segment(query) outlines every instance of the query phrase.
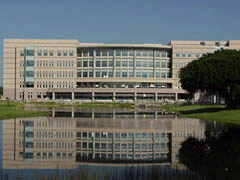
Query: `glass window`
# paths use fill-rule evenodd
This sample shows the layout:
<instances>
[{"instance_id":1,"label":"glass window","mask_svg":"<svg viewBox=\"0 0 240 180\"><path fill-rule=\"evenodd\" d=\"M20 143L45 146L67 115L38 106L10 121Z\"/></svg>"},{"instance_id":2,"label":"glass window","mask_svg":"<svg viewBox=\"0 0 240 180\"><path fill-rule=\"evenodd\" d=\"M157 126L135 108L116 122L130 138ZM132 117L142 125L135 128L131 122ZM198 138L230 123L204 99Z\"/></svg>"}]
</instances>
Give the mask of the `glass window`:
<instances>
[{"instance_id":1,"label":"glass window","mask_svg":"<svg viewBox=\"0 0 240 180\"><path fill-rule=\"evenodd\" d=\"M84 70L83 73L83 77L88 77L88 74L87 70Z\"/></svg>"},{"instance_id":2,"label":"glass window","mask_svg":"<svg viewBox=\"0 0 240 180\"><path fill-rule=\"evenodd\" d=\"M57 55L60 56L61 56L61 51L59 49Z\"/></svg>"},{"instance_id":3,"label":"glass window","mask_svg":"<svg viewBox=\"0 0 240 180\"><path fill-rule=\"evenodd\" d=\"M153 67L153 60L151 58L149 61L149 67Z\"/></svg>"},{"instance_id":4,"label":"glass window","mask_svg":"<svg viewBox=\"0 0 240 180\"><path fill-rule=\"evenodd\" d=\"M113 60L111 59L109 59L108 63L108 67L113 67Z\"/></svg>"},{"instance_id":5,"label":"glass window","mask_svg":"<svg viewBox=\"0 0 240 180\"><path fill-rule=\"evenodd\" d=\"M128 56L128 51L125 49L123 49L122 52L122 56Z\"/></svg>"},{"instance_id":6,"label":"glass window","mask_svg":"<svg viewBox=\"0 0 240 180\"><path fill-rule=\"evenodd\" d=\"M155 55L156 57L160 57L160 51L159 50L155 50Z\"/></svg>"},{"instance_id":7,"label":"glass window","mask_svg":"<svg viewBox=\"0 0 240 180\"><path fill-rule=\"evenodd\" d=\"M141 77L141 73L140 70L136 70L136 77Z\"/></svg>"},{"instance_id":8,"label":"glass window","mask_svg":"<svg viewBox=\"0 0 240 180\"><path fill-rule=\"evenodd\" d=\"M28 148L33 148L33 142L25 142L25 147Z\"/></svg>"},{"instance_id":9,"label":"glass window","mask_svg":"<svg viewBox=\"0 0 240 180\"><path fill-rule=\"evenodd\" d=\"M26 76L29 77L34 77L34 71L26 71Z\"/></svg>"},{"instance_id":10,"label":"glass window","mask_svg":"<svg viewBox=\"0 0 240 180\"><path fill-rule=\"evenodd\" d=\"M127 139L127 133L122 133L121 136L122 139L125 140Z\"/></svg>"},{"instance_id":11,"label":"glass window","mask_svg":"<svg viewBox=\"0 0 240 180\"><path fill-rule=\"evenodd\" d=\"M81 77L82 75L82 74L81 70L77 70L77 77Z\"/></svg>"},{"instance_id":12,"label":"glass window","mask_svg":"<svg viewBox=\"0 0 240 180\"><path fill-rule=\"evenodd\" d=\"M165 60L161 60L161 68L166 68L166 61Z\"/></svg>"},{"instance_id":13,"label":"glass window","mask_svg":"<svg viewBox=\"0 0 240 180\"><path fill-rule=\"evenodd\" d=\"M70 51L69 54L69 56L73 56L73 51Z\"/></svg>"},{"instance_id":14,"label":"glass window","mask_svg":"<svg viewBox=\"0 0 240 180\"><path fill-rule=\"evenodd\" d=\"M120 60L118 59L115 60L115 65L116 67L120 67L121 63L120 65Z\"/></svg>"},{"instance_id":15,"label":"glass window","mask_svg":"<svg viewBox=\"0 0 240 180\"><path fill-rule=\"evenodd\" d=\"M89 67L93 67L93 59L89 59Z\"/></svg>"},{"instance_id":16,"label":"glass window","mask_svg":"<svg viewBox=\"0 0 240 180\"><path fill-rule=\"evenodd\" d=\"M161 78L167 78L167 76L166 72L161 72Z\"/></svg>"},{"instance_id":17,"label":"glass window","mask_svg":"<svg viewBox=\"0 0 240 180\"><path fill-rule=\"evenodd\" d=\"M122 77L127 77L127 71L122 71Z\"/></svg>"},{"instance_id":18,"label":"glass window","mask_svg":"<svg viewBox=\"0 0 240 180\"><path fill-rule=\"evenodd\" d=\"M165 52L161 52L161 57L166 57L167 55L167 53Z\"/></svg>"},{"instance_id":19,"label":"glass window","mask_svg":"<svg viewBox=\"0 0 240 180\"><path fill-rule=\"evenodd\" d=\"M77 63L77 67L82 67L82 60L78 60Z\"/></svg>"},{"instance_id":20,"label":"glass window","mask_svg":"<svg viewBox=\"0 0 240 180\"><path fill-rule=\"evenodd\" d=\"M28 61L30 60L26 61L27 62L27 66L34 66L34 61Z\"/></svg>"},{"instance_id":21,"label":"glass window","mask_svg":"<svg viewBox=\"0 0 240 180\"><path fill-rule=\"evenodd\" d=\"M148 51L146 50L142 50L142 56L147 56L148 55Z\"/></svg>"},{"instance_id":22,"label":"glass window","mask_svg":"<svg viewBox=\"0 0 240 180\"><path fill-rule=\"evenodd\" d=\"M142 74L142 75L143 78L147 78L148 76L148 75L147 71L143 71Z\"/></svg>"},{"instance_id":23,"label":"glass window","mask_svg":"<svg viewBox=\"0 0 240 180\"><path fill-rule=\"evenodd\" d=\"M127 67L128 63L127 59L122 59L122 67Z\"/></svg>"},{"instance_id":24,"label":"glass window","mask_svg":"<svg viewBox=\"0 0 240 180\"><path fill-rule=\"evenodd\" d=\"M156 71L155 73L155 77L158 78L160 78L160 71Z\"/></svg>"},{"instance_id":25,"label":"glass window","mask_svg":"<svg viewBox=\"0 0 240 180\"><path fill-rule=\"evenodd\" d=\"M96 67L100 67L101 62L98 58L96 61Z\"/></svg>"},{"instance_id":26,"label":"glass window","mask_svg":"<svg viewBox=\"0 0 240 180\"><path fill-rule=\"evenodd\" d=\"M129 77L134 77L134 72L132 71L129 72Z\"/></svg>"},{"instance_id":27,"label":"glass window","mask_svg":"<svg viewBox=\"0 0 240 180\"><path fill-rule=\"evenodd\" d=\"M102 70L102 77L107 77L107 70Z\"/></svg>"},{"instance_id":28,"label":"glass window","mask_svg":"<svg viewBox=\"0 0 240 180\"><path fill-rule=\"evenodd\" d=\"M153 50L148 50L149 57L150 55L152 58L153 54Z\"/></svg>"},{"instance_id":29,"label":"glass window","mask_svg":"<svg viewBox=\"0 0 240 180\"><path fill-rule=\"evenodd\" d=\"M141 62L138 58L136 61L136 67L141 67Z\"/></svg>"},{"instance_id":30,"label":"glass window","mask_svg":"<svg viewBox=\"0 0 240 180\"><path fill-rule=\"evenodd\" d=\"M113 77L113 72L114 71L110 70L108 72L108 77Z\"/></svg>"},{"instance_id":31,"label":"glass window","mask_svg":"<svg viewBox=\"0 0 240 180\"><path fill-rule=\"evenodd\" d=\"M106 59L102 59L102 67L107 67L107 60Z\"/></svg>"},{"instance_id":32,"label":"glass window","mask_svg":"<svg viewBox=\"0 0 240 180\"><path fill-rule=\"evenodd\" d=\"M26 56L34 56L34 50L27 50Z\"/></svg>"},{"instance_id":33,"label":"glass window","mask_svg":"<svg viewBox=\"0 0 240 180\"><path fill-rule=\"evenodd\" d=\"M113 56L113 49L109 49L109 56Z\"/></svg>"},{"instance_id":34,"label":"glass window","mask_svg":"<svg viewBox=\"0 0 240 180\"><path fill-rule=\"evenodd\" d=\"M83 67L88 67L88 59L84 59L83 62Z\"/></svg>"},{"instance_id":35,"label":"glass window","mask_svg":"<svg viewBox=\"0 0 240 180\"><path fill-rule=\"evenodd\" d=\"M133 65L133 59L129 59L129 67L133 67L134 63Z\"/></svg>"},{"instance_id":36,"label":"glass window","mask_svg":"<svg viewBox=\"0 0 240 180\"><path fill-rule=\"evenodd\" d=\"M178 53L176 53L176 57L180 57L180 54Z\"/></svg>"},{"instance_id":37,"label":"glass window","mask_svg":"<svg viewBox=\"0 0 240 180\"><path fill-rule=\"evenodd\" d=\"M100 77L100 71L96 71L96 77Z\"/></svg>"},{"instance_id":38,"label":"glass window","mask_svg":"<svg viewBox=\"0 0 240 180\"><path fill-rule=\"evenodd\" d=\"M33 153L28 152L25 154L25 158L28 159L33 159Z\"/></svg>"},{"instance_id":39,"label":"glass window","mask_svg":"<svg viewBox=\"0 0 240 180\"><path fill-rule=\"evenodd\" d=\"M150 75L148 76L152 78L154 73L153 72L151 69L148 73Z\"/></svg>"},{"instance_id":40,"label":"glass window","mask_svg":"<svg viewBox=\"0 0 240 180\"><path fill-rule=\"evenodd\" d=\"M42 51L40 49L38 52L38 56L42 56Z\"/></svg>"},{"instance_id":41,"label":"glass window","mask_svg":"<svg viewBox=\"0 0 240 180\"><path fill-rule=\"evenodd\" d=\"M155 60L155 67L160 68L160 60Z\"/></svg>"},{"instance_id":42,"label":"glass window","mask_svg":"<svg viewBox=\"0 0 240 180\"><path fill-rule=\"evenodd\" d=\"M134 56L134 50L131 49L127 52L129 52L129 56Z\"/></svg>"},{"instance_id":43,"label":"glass window","mask_svg":"<svg viewBox=\"0 0 240 180\"><path fill-rule=\"evenodd\" d=\"M97 49L96 52L96 56L100 56L100 49Z\"/></svg>"},{"instance_id":44,"label":"glass window","mask_svg":"<svg viewBox=\"0 0 240 180\"><path fill-rule=\"evenodd\" d=\"M93 56L93 50L89 50L89 56Z\"/></svg>"},{"instance_id":45,"label":"glass window","mask_svg":"<svg viewBox=\"0 0 240 180\"><path fill-rule=\"evenodd\" d=\"M121 56L121 52L120 49L116 49L116 56Z\"/></svg>"},{"instance_id":46,"label":"glass window","mask_svg":"<svg viewBox=\"0 0 240 180\"><path fill-rule=\"evenodd\" d=\"M144 60L142 63L142 67L148 67L148 61Z\"/></svg>"},{"instance_id":47,"label":"glass window","mask_svg":"<svg viewBox=\"0 0 240 180\"><path fill-rule=\"evenodd\" d=\"M26 132L26 137L33 137L33 132Z\"/></svg>"},{"instance_id":48,"label":"glass window","mask_svg":"<svg viewBox=\"0 0 240 180\"><path fill-rule=\"evenodd\" d=\"M83 50L83 55L84 57L88 57L88 50Z\"/></svg>"},{"instance_id":49,"label":"glass window","mask_svg":"<svg viewBox=\"0 0 240 180\"><path fill-rule=\"evenodd\" d=\"M89 70L89 77L93 77L93 70Z\"/></svg>"},{"instance_id":50,"label":"glass window","mask_svg":"<svg viewBox=\"0 0 240 180\"><path fill-rule=\"evenodd\" d=\"M141 50L136 50L136 56L141 56Z\"/></svg>"},{"instance_id":51,"label":"glass window","mask_svg":"<svg viewBox=\"0 0 240 180\"><path fill-rule=\"evenodd\" d=\"M107 51L108 50L104 49L102 51L102 56L107 56Z\"/></svg>"},{"instance_id":52,"label":"glass window","mask_svg":"<svg viewBox=\"0 0 240 180\"><path fill-rule=\"evenodd\" d=\"M115 77L120 77L120 70L116 70L115 73Z\"/></svg>"},{"instance_id":53,"label":"glass window","mask_svg":"<svg viewBox=\"0 0 240 180\"><path fill-rule=\"evenodd\" d=\"M22 49L20 52L20 56L24 56L24 51Z\"/></svg>"}]
</instances>

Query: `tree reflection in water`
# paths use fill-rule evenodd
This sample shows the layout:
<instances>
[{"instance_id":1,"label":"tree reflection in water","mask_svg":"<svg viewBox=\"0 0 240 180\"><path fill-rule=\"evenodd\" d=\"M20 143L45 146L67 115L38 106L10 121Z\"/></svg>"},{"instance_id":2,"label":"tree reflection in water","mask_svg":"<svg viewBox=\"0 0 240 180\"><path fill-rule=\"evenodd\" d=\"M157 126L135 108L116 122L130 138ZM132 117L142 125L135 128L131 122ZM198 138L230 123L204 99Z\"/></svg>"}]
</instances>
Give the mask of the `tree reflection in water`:
<instances>
[{"instance_id":1,"label":"tree reflection in water","mask_svg":"<svg viewBox=\"0 0 240 180\"><path fill-rule=\"evenodd\" d=\"M201 176L205 177L208 179L239 179L240 175L240 128L236 127L230 127L225 128L219 133L215 133L207 128L206 134L206 138L200 140L193 137L189 137L186 141L183 142L181 147L179 151L179 157L180 163L184 164L191 170L199 172Z\"/></svg>"}]
</instances>

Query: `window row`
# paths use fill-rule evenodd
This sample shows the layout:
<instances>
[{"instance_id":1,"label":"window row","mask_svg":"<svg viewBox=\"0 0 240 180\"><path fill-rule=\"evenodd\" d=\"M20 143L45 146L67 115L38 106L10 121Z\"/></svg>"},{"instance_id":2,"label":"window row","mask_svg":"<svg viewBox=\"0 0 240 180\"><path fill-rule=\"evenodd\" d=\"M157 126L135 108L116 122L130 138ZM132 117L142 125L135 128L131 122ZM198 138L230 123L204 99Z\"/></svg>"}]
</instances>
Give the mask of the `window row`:
<instances>
[{"instance_id":1,"label":"window row","mask_svg":"<svg viewBox=\"0 0 240 180\"><path fill-rule=\"evenodd\" d=\"M49 148L53 148L53 142L37 142L36 144L36 148L40 148L39 149L41 148L45 149Z\"/></svg>"},{"instance_id":2,"label":"window row","mask_svg":"<svg viewBox=\"0 0 240 180\"><path fill-rule=\"evenodd\" d=\"M66 128L73 127L73 125L72 121L65 121L59 120L56 122L57 124L56 123L57 127ZM62 133L63 133L63 132L62 131Z\"/></svg>"},{"instance_id":3,"label":"window row","mask_svg":"<svg viewBox=\"0 0 240 180\"><path fill-rule=\"evenodd\" d=\"M52 82L48 81L41 82L43 81L37 81L37 88L53 88L54 86L53 82L51 81Z\"/></svg>"},{"instance_id":4,"label":"window row","mask_svg":"<svg viewBox=\"0 0 240 180\"><path fill-rule=\"evenodd\" d=\"M74 75L73 71L57 71L56 73L57 77L64 78L69 77L73 77Z\"/></svg>"},{"instance_id":5,"label":"window row","mask_svg":"<svg viewBox=\"0 0 240 180\"><path fill-rule=\"evenodd\" d=\"M134 72L133 70L115 69L115 71L113 74L113 70L95 70L95 77L100 77L104 78L113 77L119 77L126 78L130 77L147 78L160 78L165 79L169 77L170 77L168 71L164 71L156 70L155 71L151 70L138 70L138 68L134 74ZM77 70L77 77L94 77L93 70L87 70L89 69L84 70Z\"/></svg>"},{"instance_id":6,"label":"window row","mask_svg":"<svg viewBox=\"0 0 240 180\"><path fill-rule=\"evenodd\" d=\"M36 127L53 127L53 121L38 121L40 120L36 121ZM41 92L37 92L37 94L42 94ZM44 94L46 93L42 93Z\"/></svg>"},{"instance_id":7,"label":"window row","mask_svg":"<svg viewBox=\"0 0 240 180\"><path fill-rule=\"evenodd\" d=\"M37 71L36 73L36 77L41 77L39 78L44 77L54 77L54 71Z\"/></svg>"},{"instance_id":8,"label":"window row","mask_svg":"<svg viewBox=\"0 0 240 180\"><path fill-rule=\"evenodd\" d=\"M95 62L95 67L147 67L154 68L152 67L161 68L166 68L170 66L169 61L167 60L155 60L155 62L154 63L153 59L136 59L135 65L133 59L115 59L115 61L114 61L111 59L96 59ZM93 67L94 63L93 59L84 59L82 60L78 60L77 63L77 67Z\"/></svg>"},{"instance_id":9,"label":"window row","mask_svg":"<svg viewBox=\"0 0 240 180\"><path fill-rule=\"evenodd\" d=\"M94 136L95 140L99 139L104 140L108 139L111 140L113 139L118 140L128 140L126 139L134 140L132 139L141 140L148 140L146 139L152 140L150 139L158 140L167 138L167 134L165 132L159 133L144 133L146 132L140 133L117 133L99 132L94 133L92 132L77 132L76 135L77 139L92 139Z\"/></svg>"},{"instance_id":10,"label":"window row","mask_svg":"<svg viewBox=\"0 0 240 180\"><path fill-rule=\"evenodd\" d=\"M57 83L56 87L59 88L73 88L74 86L73 82L67 82L69 81L65 82L57 82Z\"/></svg>"},{"instance_id":11,"label":"window row","mask_svg":"<svg viewBox=\"0 0 240 180\"><path fill-rule=\"evenodd\" d=\"M176 58L192 58L193 57L193 53L180 53L176 52ZM199 53L201 52L195 52L194 55L195 58L200 58L202 55L208 53L206 52L202 53L204 52Z\"/></svg>"},{"instance_id":12,"label":"window row","mask_svg":"<svg viewBox=\"0 0 240 180\"><path fill-rule=\"evenodd\" d=\"M136 49L138 50L132 49L78 49L77 53L78 55L78 57L84 57L101 56L139 56L148 57L146 56L153 57L153 56L160 57L167 57L169 52L161 50L145 49Z\"/></svg>"},{"instance_id":13,"label":"window row","mask_svg":"<svg viewBox=\"0 0 240 180\"><path fill-rule=\"evenodd\" d=\"M84 150L90 150L94 148L97 152L97 150L104 151L112 151L112 150L116 152L117 151L123 151L121 152L127 151L131 152L136 151L150 152L155 151L166 151L167 149L167 143L164 142L160 143L138 143L136 142L135 144L131 143L101 143L95 142L94 144L91 142L77 142L76 145L76 149L79 150L79 149Z\"/></svg>"},{"instance_id":14,"label":"window row","mask_svg":"<svg viewBox=\"0 0 240 180\"><path fill-rule=\"evenodd\" d=\"M57 50L57 51L45 49L43 50L37 50L37 56L73 56L74 54L73 50ZM26 56L30 56L28 55L34 56L34 50L30 50L24 51L26 50L20 50L20 56L25 56L26 53Z\"/></svg>"},{"instance_id":15,"label":"window row","mask_svg":"<svg viewBox=\"0 0 240 180\"><path fill-rule=\"evenodd\" d=\"M190 63L188 62L176 62L176 64L175 64L177 68L181 68L184 67L188 64Z\"/></svg>"},{"instance_id":16,"label":"window row","mask_svg":"<svg viewBox=\"0 0 240 180\"><path fill-rule=\"evenodd\" d=\"M44 152L40 153L42 152L37 152L36 155L36 159L53 159L54 153L50 152ZM72 153L63 153L57 152L56 155L56 159L72 159L73 156Z\"/></svg>"},{"instance_id":17,"label":"window row","mask_svg":"<svg viewBox=\"0 0 240 180\"><path fill-rule=\"evenodd\" d=\"M72 142L56 142L56 148L59 149L72 149Z\"/></svg>"}]
</instances>

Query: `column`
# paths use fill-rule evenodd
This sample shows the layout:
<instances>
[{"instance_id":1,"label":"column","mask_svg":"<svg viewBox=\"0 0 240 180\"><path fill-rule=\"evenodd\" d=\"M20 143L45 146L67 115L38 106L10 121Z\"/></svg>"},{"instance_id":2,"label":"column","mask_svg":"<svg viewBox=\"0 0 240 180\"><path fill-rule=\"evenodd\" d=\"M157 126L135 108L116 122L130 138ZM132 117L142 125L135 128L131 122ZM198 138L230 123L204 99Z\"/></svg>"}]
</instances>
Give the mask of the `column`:
<instances>
[{"instance_id":1,"label":"column","mask_svg":"<svg viewBox=\"0 0 240 180\"><path fill-rule=\"evenodd\" d=\"M94 101L94 98L95 94L96 93L92 92L92 101Z\"/></svg>"},{"instance_id":2,"label":"column","mask_svg":"<svg viewBox=\"0 0 240 180\"><path fill-rule=\"evenodd\" d=\"M113 100L115 103L116 99L116 92L113 92Z\"/></svg>"},{"instance_id":3,"label":"column","mask_svg":"<svg viewBox=\"0 0 240 180\"><path fill-rule=\"evenodd\" d=\"M55 100L55 92L52 92L52 100Z\"/></svg>"},{"instance_id":4,"label":"column","mask_svg":"<svg viewBox=\"0 0 240 180\"><path fill-rule=\"evenodd\" d=\"M155 93L155 102L159 101L158 100L158 93Z\"/></svg>"},{"instance_id":5,"label":"column","mask_svg":"<svg viewBox=\"0 0 240 180\"><path fill-rule=\"evenodd\" d=\"M137 93L135 91L134 96L134 100L136 103L137 99Z\"/></svg>"},{"instance_id":6,"label":"column","mask_svg":"<svg viewBox=\"0 0 240 180\"><path fill-rule=\"evenodd\" d=\"M178 93L175 93L175 100L177 103L178 99Z\"/></svg>"},{"instance_id":7,"label":"column","mask_svg":"<svg viewBox=\"0 0 240 180\"><path fill-rule=\"evenodd\" d=\"M74 92L72 92L72 101L74 101Z\"/></svg>"}]
</instances>

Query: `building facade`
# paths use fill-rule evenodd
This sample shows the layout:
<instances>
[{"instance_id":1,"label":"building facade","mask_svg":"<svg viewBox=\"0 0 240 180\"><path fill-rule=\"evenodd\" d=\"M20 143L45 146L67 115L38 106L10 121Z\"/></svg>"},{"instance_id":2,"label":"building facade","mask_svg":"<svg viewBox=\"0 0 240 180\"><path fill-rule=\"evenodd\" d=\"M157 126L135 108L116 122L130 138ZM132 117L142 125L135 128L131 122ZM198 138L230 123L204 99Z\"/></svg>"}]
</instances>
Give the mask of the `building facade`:
<instances>
[{"instance_id":1,"label":"building facade","mask_svg":"<svg viewBox=\"0 0 240 180\"><path fill-rule=\"evenodd\" d=\"M115 44L93 43L80 43L76 40L46 40L24 39L4 39L3 72L3 90L4 96L14 100L41 100L45 99L56 100L62 100L109 101L151 101L156 102L177 101L185 98L187 92L181 89L181 85L179 82L179 70L193 60L199 58L202 54L211 53L222 48L227 49L240 49L240 41L236 40L224 41L171 41L168 45L154 44Z\"/></svg>"}]
</instances>

